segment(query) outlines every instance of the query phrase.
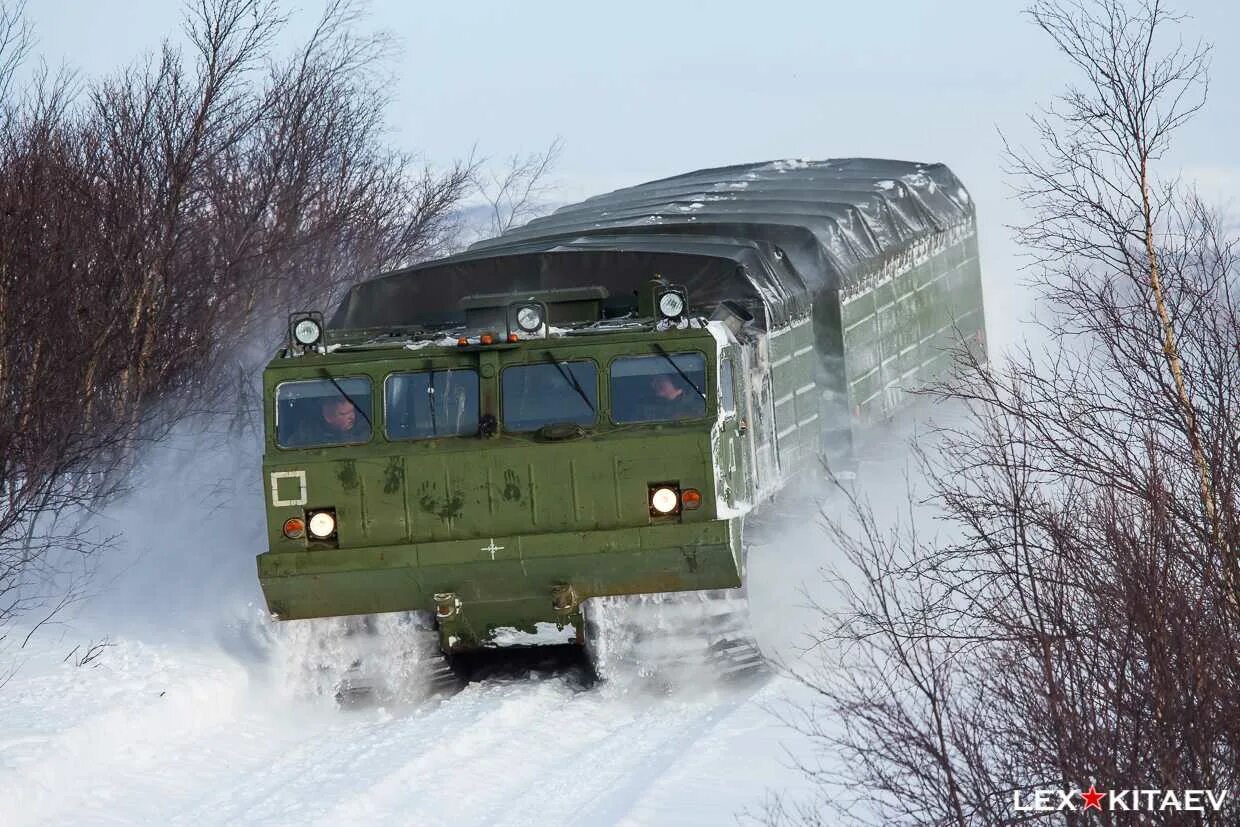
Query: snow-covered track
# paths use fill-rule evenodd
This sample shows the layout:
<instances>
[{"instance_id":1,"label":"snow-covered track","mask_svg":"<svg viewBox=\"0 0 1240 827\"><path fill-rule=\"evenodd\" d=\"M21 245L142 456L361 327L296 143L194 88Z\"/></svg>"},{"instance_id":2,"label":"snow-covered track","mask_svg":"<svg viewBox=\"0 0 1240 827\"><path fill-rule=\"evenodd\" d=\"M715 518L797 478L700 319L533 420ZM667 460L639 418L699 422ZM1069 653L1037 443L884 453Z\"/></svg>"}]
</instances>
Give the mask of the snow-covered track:
<instances>
[{"instance_id":1,"label":"snow-covered track","mask_svg":"<svg viewBox=\"0 0 1240 827\"><path fill-rule=\"evenodd\" d=\"M0 766L3 824L346 824L383 822L426 825L622 823L645 795L681 766L694 764L694 747L743 708L759 716L748 700L762 685L675 687L671 693L653 692L643 683L615 680L585 689L570 675L545 673L475 681L451 697L342 714L328 697L309 702L288 697L270 675L216 652L169 654L140 644L120 644L119 661L86 671L55 667L38 676L23 676L6 690L17 700L0 714L6 741Z\"/></svg>"}]
</instances>

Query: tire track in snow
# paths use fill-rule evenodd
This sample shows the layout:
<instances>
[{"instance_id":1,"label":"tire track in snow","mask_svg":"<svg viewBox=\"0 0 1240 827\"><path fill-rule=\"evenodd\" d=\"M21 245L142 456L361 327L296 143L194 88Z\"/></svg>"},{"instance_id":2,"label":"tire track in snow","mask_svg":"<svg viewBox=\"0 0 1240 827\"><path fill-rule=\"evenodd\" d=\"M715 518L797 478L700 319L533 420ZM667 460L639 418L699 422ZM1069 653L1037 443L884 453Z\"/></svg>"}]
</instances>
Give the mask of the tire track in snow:
<instances>
[{"instance_id":1,"label":"tire track in snow","mask_svg":"<svg viewBox=\"0 0 1240 827\"><path fill-rule=\"evenodd\" d=\"M646 712L624 726L616 729L606 738L573 756L571 789L558 789L549 797L541 790L528 790L519 798L508 803L508 812L494 823L498 825L520 825L536 823L544 817L548 822L576 825L616 824L626 816L644 793L658 781L672 764L743 704L757 690L755 686L746 691L713 688L697 699L689 700L683 695L655 699Z\"/></svg>"},{"instance_id":2,"label":"tire track in snow","mask_svg":"<svg viewBox=\"0 0 1240 827\"><path fill-rule=\"evenodd\" d=\"M450 756L432 755L429 767L435 782L428 790L424 782L428 761L413 760L388 772L358 797L340 803L321 818L323 824L357 823L398 812L411 823L521 825L535 823L606 824L622 815L619 806L625 795L640 793L678 753L744 700L744 696L728 696L724 703L713 693L711 698L654 697L640 693L622 694L604 686L585 693L563 690L527 692L524 686L493 687L495 692L515 693L498 741L485 745L471 744L469 733L447 734ZM496 723L490 714L481 723L487 727Z\"/></svg>"},{"instance_id":3,"label":"tire track in snow","mask_svg":"<svg viewBox=\"0 0 1240 827\"><path fill-rule=\"evenodd\" d=\"M467 686L460 694L407 710L348 712L292 701L232 659L217 652L168 651L132 643L107 667L88 674L63 669L24 682L25 708L0 712L0 727L9 738L0 767L0 822L6 824L343 824L389 822L431 825L607 824L623 818L638 798L688 749L753 694L714 687L660 695L612 682L583 692L562 677L485 681Z\"/></svg>"},{"instance_id":4,"label":"tire track in snow","mask_svg":"<svg viewBox=\"0 0 1240 827\"><path fill-rule=\"evenodd\" d=\"M495 697L483 687L470 687L454 698L413 709L409 715L390 715L376 711L357 714L324 709L314 728L290 744L287 750L271 755L267 762L252 773L238 778L235 787L203 795L174 820L172 824L207 824L216 823L283 824L321 821L342 802L362 800L375 783L391 773L393 767L410 767L415 783L406 791L413 795L434 797L432 783L441 780L445 766L455 766L457 757L441 747L450 736L458 738L485 752L511 736L517 724L505 725L503 720L512 701ZM407 814L398 810L402 822Z\"/></svg>"}]
</instances>

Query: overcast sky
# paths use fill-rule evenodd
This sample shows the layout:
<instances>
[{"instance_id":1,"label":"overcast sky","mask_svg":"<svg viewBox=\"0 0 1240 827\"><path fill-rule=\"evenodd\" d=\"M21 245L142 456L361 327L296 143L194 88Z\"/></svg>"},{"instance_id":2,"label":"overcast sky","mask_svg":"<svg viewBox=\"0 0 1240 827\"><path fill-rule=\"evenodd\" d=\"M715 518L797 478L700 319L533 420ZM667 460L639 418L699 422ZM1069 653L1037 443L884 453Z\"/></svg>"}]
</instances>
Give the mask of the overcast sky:
<instances>
[{"instance_id":1,"label":"overcast sky","mask_svg":"<svg viewBox=\"0 0 1240 827\"><path fill-rule=\"evenodd\" d=\"M735 2L465 2L376 0L367 25L392 31L401 41L390 120L397 144L439 164L468 154L473 145L492 157L540 149L560 135L565 147L555 175L559 200L569 201L603 190L712 165L788 157L824 158L858 155L947 162L974 194L978 207L987 282L999 285L1013 274L1012 248L1003 225L1016 217L1001 171L999 128L1019 140L1025 133L1024 114L1059 90L1068 76L1065 62L1011 0ZM53 65L64 61L88 76L105 73L151 49L165 36L177 37L181 10L171 0L32 0L28 10L37 28L38 50ZM1192 17L1182 28L1185 39L1216 38L1209 108L1182 133L1175 158L1218 199L1240 190L1240 57L1218 38L1240 32L1240 4L1233 0L1180 0L1178 7ZM289 43L306 33L322 4L303 0L285 36Z\"/></svg>"}]
</instances>

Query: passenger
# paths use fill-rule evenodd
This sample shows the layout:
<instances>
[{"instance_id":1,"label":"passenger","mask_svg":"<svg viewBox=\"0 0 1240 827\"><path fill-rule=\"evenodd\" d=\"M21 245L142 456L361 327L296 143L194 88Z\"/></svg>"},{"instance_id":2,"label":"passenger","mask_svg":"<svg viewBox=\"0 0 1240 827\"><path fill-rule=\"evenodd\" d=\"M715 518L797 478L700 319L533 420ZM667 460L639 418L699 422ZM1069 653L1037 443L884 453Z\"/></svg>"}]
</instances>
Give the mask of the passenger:
<instances>
[{"instance_id":1,"label":"passenger","mask_svg":"<svg viewBox=\"0 0 1240 827\"><path fill-rule=\"evenodd\" d=\"M692 389L686 390L683 380L678 381L668 374L657 374L650 379L650 390L653 395L647 405L648 415L644 418L649 421L667 421L697 418L705 415L705 403L701 396Z\"/></svg>"},{"instance_id":2,"label":"passenger","mask_svg":"<svg viewBox=\"0 0 1240 827\"><path fill-rule=\"evenodd\" d=\"M320 404L317 416L303 428L299 430L296 444L303 445L341 444L363 442L369 439L370 433L369 423L359 413L355 405L351 400L338 396L324 399Z\"/></svg>"}]
</instances>

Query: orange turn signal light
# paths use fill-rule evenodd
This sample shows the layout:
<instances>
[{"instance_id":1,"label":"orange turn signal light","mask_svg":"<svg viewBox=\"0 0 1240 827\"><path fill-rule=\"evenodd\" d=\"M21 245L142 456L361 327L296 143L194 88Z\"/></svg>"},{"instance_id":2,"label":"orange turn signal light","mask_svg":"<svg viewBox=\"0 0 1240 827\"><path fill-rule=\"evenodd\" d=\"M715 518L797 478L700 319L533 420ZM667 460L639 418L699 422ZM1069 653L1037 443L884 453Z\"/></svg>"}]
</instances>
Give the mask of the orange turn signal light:
<instances>
[{"instance_id":1,"label":"orange turn signal light","mask_svg":"<svg viewBox=\"0 0 1240 827\"><path fill-rule=\"evenodd\" d=\"M516 333L509 333L507 339L508 343L516 343L520 340Z\"/></svg>"},{"instance_id":2,"label":"orange turn signal light","mask_svg":"<svg viewBox=\"0 0 1240 827\"><path fill-rule=\"evenodd\" d=\"M480 344L485 345L489 345L493 344L494 338L492 335L493 334L485 333L480 335Z\"/></svg>"},{"instance_id":3,"label":"orange turn signal light","mask_svg":"<svg viewBox=\"0 0 1240 827\"><path fill-rule=\"evenodd\" d=\"M681 503L683 509L692 510L699 508L702 501L701 493L695 489L684 489L681 493Z\"/></svg>"},{"instance_id":4,"label":"orange turn signal light","mask_svg":"<svg viewBox=\"0 0 1240 827\"><path fill-rule=\"evenodd\" d=\"M469 342L468 338L462 337L457 340L457 345L463 347L468 346Z\"/></svg>"},{"instance_id":5,"label":"orange turn signal light","mask_svg":"<svg viewBox=\"0 0 1240 827\"><path fill-rule=\"evenodd\" d=\"M293 539L299 539L304 536L305 526L303 519L299 517L292 517L285 521L283 525L283 533L286 538Z\"/></svg>"}]
</instances>

